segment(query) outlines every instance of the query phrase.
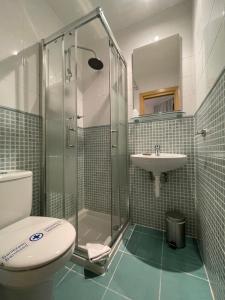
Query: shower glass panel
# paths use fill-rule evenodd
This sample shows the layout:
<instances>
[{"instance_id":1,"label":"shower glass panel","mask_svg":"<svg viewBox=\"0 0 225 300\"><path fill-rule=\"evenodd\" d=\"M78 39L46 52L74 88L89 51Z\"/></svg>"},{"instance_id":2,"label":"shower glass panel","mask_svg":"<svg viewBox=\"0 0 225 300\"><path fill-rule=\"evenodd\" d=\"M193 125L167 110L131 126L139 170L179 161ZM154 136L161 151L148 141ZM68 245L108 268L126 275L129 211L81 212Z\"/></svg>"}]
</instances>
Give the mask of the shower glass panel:
<instances>
[{"instance_id":1,"label":"shower glass panel","mask_svg":"<svg viewBox=\"0 0 225 300\"><path fill-rule=\"evenodd\" d=\"M78 215L78 249L86 249L86 243L94 243L109 244L111 241L111 158L110 127L110 108L109 85L109 39L99 19L95 19L77 30L77 108L80 117L78 127L80 131L80 138L78 138L78 149L80 149L79 157L83 163L78 172L78 186L83 185L83 193L79 193L79 203L83 204L79 206ZM89 64L96 58L102 63L99 67L103 67L100 69L95 69L96 64Z\"/></svg>"},{"instance_id":2,"label":"shower glass panel","mask_svg":"<svg viewBox=\"0 0 225 300\"><path fill-rule=\"evenodd\" d=\"M75 75L68 77L67 71L68 63L75 74L74 49L68 57L68 50L74 42L74 35L70 34L58 39L54 43L50 43L46 48L46 64L47 68L46 77L46 96L45 119L46 141L46 214L53 217L65 218L75 225L75 221L77 181L75 176L76 164L76 136L77 132L75 92Z\"/></svg>"},{"instance_id":3,"label":"shower glass panel","mask_svg":"<svg viewBox=\"0 0 225 300\"><path fill-rule=\"evenodd\" d=\"M126 85L126 70L124 64L115 48L111 44L110 49L110 68L111 80L110 85L111 89L110 93L111 99L111 138L112 148L111 152L112 170L112 238L115 239L123 225L128 221L129 213L128 186L128 176L127 169L128 165L127 150L127 108Z\"/></svg>"},{"instance_id":4,"label":"shower glass panel","mask_svg":"<svg viewBox=\"0 0 225 300\"><path fill-rule=\"evenodd\" d=\"M63 218L65 214L64 195L64 103L62 100L64 96L64 90L63 77L64 79L63 68L62 52L64 40L60 38L54 42L48 45L45 50L46 54L46 98L45 107L46 113L45 117L46 141L46 208L46 212L48 216Z\"/></svg>"},{"instance_id":5,"label":"shower glass panel","mask_svg":"<svg viewBox=\"0 0 225 300\"><path fill-rule=\"evenodd\" d=\"M112 221L112 238L115 239L120 228L120 204L119 181L119 162L118 158L119 152L119 146L118 142L119 134L119 125L118 96L119 83L118 78L118 59L117 54L115 49L111 45L110 50L110 68L111 80L110 85L111 91L110 89L111 105L111 151L112 173L112 205L111 203L112 213L111 217Z\"/></svg>"},{"instance_id":6,"label":"shower glass panel","mask_svg":"<svg viewBox=\"0 0 225 300\"><path fill-rule=\"evenodd\" d=\"M43 41L43 73L44 77L43 100L44 165L44 176L45 200L46 215L66 219L74 225L76 230L76 248L74 257L87 257L87 243L95 243L106 244L112 247L116 244L117 238L127 224L129 217L129 211L127 161L127 113L126 68L110 29L100 9L96 9L88 15L69 26Z\"/></svg>"},{"instance_id":7,"label":"shower glass panel","mask_svg":"<svg viewBox=\"0 0 225 300\"><path fill-rule=\"evenodd\" d=\"M63 58L64 74L64 100L63 98L64 106L64 200L65 212L64 217L69 221L75 226L76 224L76 215L77 193L77 176L75 176L77 168L77 150L78 152L77 143L77 127L76 94L76 87L75 64L75 50L74 46L76 37L75 33L69 33L64 36L64 48L63 50L64 54Z\"/></svg>"},{"instance_id":8,"label":"shower glass panel","mask_svg":"<svg viewBox=\"0 0 225 300\"><path fill-rule=\"evenodd\" d=\"M128 106L127 101L126 78L126 69L124 64L122 60L118 58L118 116L119 114L118 121L118 127L119 131L118 136L118 154L117 159L118 157L119 179L119 189L120 201L119 199L120 207L120 223L121 227L128 222L129 216L129 201L128 170L128 121L127 108Z\"/></svg>"}]
</instances>

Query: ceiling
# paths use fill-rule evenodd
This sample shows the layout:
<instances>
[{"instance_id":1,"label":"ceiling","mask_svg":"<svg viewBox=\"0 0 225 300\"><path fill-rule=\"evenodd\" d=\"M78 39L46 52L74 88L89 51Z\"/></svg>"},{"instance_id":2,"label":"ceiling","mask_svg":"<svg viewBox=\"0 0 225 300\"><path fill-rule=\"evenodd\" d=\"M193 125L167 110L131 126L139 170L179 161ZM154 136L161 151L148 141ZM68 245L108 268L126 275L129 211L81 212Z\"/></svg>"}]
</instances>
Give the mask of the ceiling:
<instances>
[{"instance_id":1,"label":"ceiling","mask_svg":"<svg viewBox=\"0 0 225 300\"><path fill-rule=\"evenodd\" d=\"M51 7L54 11L58 18L64 23L68 23L74 21L74 20L83 16L98 6L102 7L105 15L113 31L118 31L130 26L158 13L168 8L184 1L185 0L62 0L45 0Z\"/></svg>"},{"instance_id":2,"label":"ceiling","mask_svg":"<svg viewBox=\"0 0 225 300\"><path fill-rule=\"evenodd\" d=\"M30 46L60 29L66 25L85 15L98 6L102 7L105 15L114 33L144 20L172 6L184 1L185 0L25 0L15 1L1 0L0 21L0 36L1 40L0 59L1 60L21 51L21 50Z\"/></svg>"}]
</instances>

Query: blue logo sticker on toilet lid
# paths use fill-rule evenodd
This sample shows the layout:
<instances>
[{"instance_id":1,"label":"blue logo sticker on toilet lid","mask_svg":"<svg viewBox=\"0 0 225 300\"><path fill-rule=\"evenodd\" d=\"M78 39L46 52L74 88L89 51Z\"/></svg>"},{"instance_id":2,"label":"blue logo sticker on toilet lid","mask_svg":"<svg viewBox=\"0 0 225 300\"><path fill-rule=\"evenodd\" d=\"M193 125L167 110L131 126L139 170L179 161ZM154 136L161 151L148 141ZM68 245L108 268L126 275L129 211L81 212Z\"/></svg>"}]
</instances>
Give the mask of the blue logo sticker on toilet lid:
<instances>
[{"instance_id":1,"label":"blue logo sticker on toilet lid","mask_svg":"<svg viewBox=\"0 0 225 300\"><path fill-rule=\"evenodd\" d=\"M6 249L7 252L3 255L0 250L0 266L2 266L6 265L9 261L29 247L35 246L37 244L33 242L35 242L41 240L45 235L45 237L60 226L64 225L64 220L59 220L55 221L54 219L54 221L43 228L39 231L26 238L17 244L13 245L15 246L9 249Z\"/></svg>"},{"instance_id":2,"label":"blue logo sticker on toilet lid","mask_svg":"<svg viewBox=\"0 0 225 300\"><path fill-rule=\"evenodd\" d=\"M30 236L29 240L33 242L33 241L37 241L43 238L44 234L42 233L37 233L33 234L32 236Z\"/></svg>"}]
</instances>

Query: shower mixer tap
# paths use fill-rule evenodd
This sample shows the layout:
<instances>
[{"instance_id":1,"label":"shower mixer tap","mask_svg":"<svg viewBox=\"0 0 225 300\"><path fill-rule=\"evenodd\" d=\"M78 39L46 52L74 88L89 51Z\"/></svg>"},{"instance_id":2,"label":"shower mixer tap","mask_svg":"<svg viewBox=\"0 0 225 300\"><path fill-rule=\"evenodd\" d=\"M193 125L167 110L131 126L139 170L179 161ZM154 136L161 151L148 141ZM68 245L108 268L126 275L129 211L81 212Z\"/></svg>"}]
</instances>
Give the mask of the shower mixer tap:
<instances>
[{"instance_id":1,"label":"shower mixer tap","mask_svg":"<svg viewBox=\"0 0 225 300\"><path fill-rule=\"evenodd\" d=\"M161 145L157 144L155 146L155 154L156 156L160 156L160 146Z\"/></svg>"},{"instance_id":2,"label":"shower mixer tap","mask_svg":"<svg viewBox=\"0 0 225 300\"><path fill-rule=\"evenodd\" d=\"M73 75L71 69L71 48L67 48L69 49L65 50L65 66L66 64L65 71L65 79L69 81L69 83Z\"/></svg>"},{"instance_id":3,"label":"shower mixer tap","mask_svg":"<svg viewBox=\"0 0 225 300\"><path fill-rule=\"evenodd\" d=\"M96 53L93 49L82 46L77 45L77 49L84 50L92 53L93 55L93 57L89 58L88 63L89 67L96 71L102 70L104 66L103 62L97 57ZM65 78L69 83L73 75L73 74L71 70L71 49L76 47L73 45L68 48L68 49L64 51L65 55L65 66L66 64L65 71Z\"/></svg>"}]
</instances>

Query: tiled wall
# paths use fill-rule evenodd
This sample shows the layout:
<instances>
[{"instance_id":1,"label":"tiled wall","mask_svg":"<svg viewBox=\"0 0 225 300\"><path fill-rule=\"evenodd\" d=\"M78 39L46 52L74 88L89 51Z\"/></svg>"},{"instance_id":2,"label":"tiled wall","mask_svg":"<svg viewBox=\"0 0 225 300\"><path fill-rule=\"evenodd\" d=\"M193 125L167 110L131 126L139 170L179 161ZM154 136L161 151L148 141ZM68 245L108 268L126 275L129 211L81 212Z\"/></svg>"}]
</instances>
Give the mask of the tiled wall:
<instances>
[{"instance_id":1,"label":"tiled wall","mask_svg":"<svg viewBox=\"0 0 225 300\"><path fill-rule=\"evenodd\" d=\"M211 284L214 292L215 300L225 300L225 208L225 71L223 73L206 99L196 114L196 129L200 130L204 128L208 130L206 137L196 136L195 140L196 144L196 164L197 220L198 235L200 247L208 273Z\"/></svg>"},{"instance_id":2,"label":"tiled wall","mask_svg":"<svg viewBox=\"0 0 225 300\"><path fill-rule=\"evenodd\" d=\"M84 185L84 166L85 168L84 161L84 132L83 128L79 127L78 130L78 197L78 209L79 211L84 208L84 194L85 190Z\"/></svg>"},{"instance_id":3,"label":"tiled wall","mask_svg":"<svg viewBox=\"0 0 225 300\"><path fill-rule=\"evenodd\" d=\"M131 215L133 222L149 226L160 229L164 229L164 222L165 212L170 209L178 209L186 215L187 219L187 234L191 235L195 235L196 231L195 216L195 183L194 160L194 120L192 116L188 118L129 124L129 154L154 151L154 144L159 143L163 152L178 153L188 154L188 164L180 169L168 173L168 182L162 182L160 198L156 200L154 192L154 183L150 179L149 173L130 164L130 189ZM108 126L84 128L84 164L85 168L84 177L84 207L90 209L101 212L110 213L111 209L111 175L110 146L110 130Z\"/></svg>"},{"instance_id":4,"label":"tiled wall","mask_svg":"<svg viewBox=\"0 0 225 300\"><path fill-rule=\"evenodd\" d=\"M223 68L225 63L224 59L225 47L225 19L224 15L225 11L225 0L194 0L194 15L193 19L194 23L194 41L195 61L196 83L197 107L199 107L209 91L213 86Z\"/></svg>"},{"instance_id":5,"label":"tiled wall","mask_svg":"<svg viewBox=\"0 0 225 300\"><path fill-rule=\"evenodd\" d=\"M162 152L187 154L188 158L188 163L182 168L168 172L168 182L161 182L160 198L156 199L154 192L154 183L150 178L149 173L130 164L130 191L131 213L133 222L163 230L165 227L165 212L172 209L176 209L184 213L187 219L187 235L196 235L195 208L195 182L194 159L194 121L193 117L187 117L181 119L156 121L145 123L129 124L129 154L136 153L153 152L155 144L160 144Z\"/></svg>"},{"instance_id":6,"label":"tiled wall","mask_svg":"<svg viewBox=\"0 0 225 300\"><path fill-rule=\"evenodd\" d=\"M2 107L0 107L0 169L16 169L31 170L33 173L33 201L32 214L37 215L40 213L40 174L41 152L41 118L38 116L13 110Z\"/></svg>"},{"instance_id":7,"label":"tiled wall","mask_svg":"<svg viewBox=\"0 0 225 300\"><path fill-rule=\"evenodd\" d=\"M66 148L66 153L64 159L64 167L65 183L67 184L62 185L63 176L61 171L58 180L54 173L58 172L54 168L57 164L60 166L59 170L63 169L62 153L57 157L53 157L54 161L51 163L53 168L51 168L49 163L49 169L50 177L55 184L50 185L51 188L47 189L46 198L47 196L47 215L52 217L59 218L63 218L65 213L65 218L73 222L76 210L75 187L76 180L75 167L75 148ZM84 167L84 131L82 127L78 127L78 150L77 152L78 156L77 160L78 166L78 176L77 180L78 186L78 212L84 207ZM66 190L64 195L63 190ZM56 179L56 182L53 181Z\"/></svg>"},{"instance_id":8,"label":"tiled wall","mask_svg":"<svg viewBox=\"0 0 225 300\"><path fill-rule=\"evenodd\" d=\"M120 205L117 191L112 194L112 187L113 185L111 181L112 165L113 161L111 159L111 141L110 136L111 134L110 125L100 126L86 128L82 129L84 133L83 146L82 145L84 153L83 156L84 163L83 182L81 177L79 177L79 186L83 184L83 198L84 208L109 214L112 213L115 218L113 222L117 222L117 217L120 209L121 220L127 219L128 210L127 207L127 200L128 188L127 186L124 172L115 177L115 180L119 180L119 176L122 176L119 194L122 200ZM122 154L118 161L122 160L121 164L124 163L124 158Z\"/></svg>"},{"instance_id":9,"label":"tiled wall","mask_svg":"<svg viewBox=\"0 0 225 300\"><path fill-rule=\"evenodd\" d=\"M111 167L110 136L110 126L99 126L97 127L90 127L84 129L84 185L84 204L85 208L90 209L101 212L110 213L111 211Z\"/></svg>"}]
</instances>

